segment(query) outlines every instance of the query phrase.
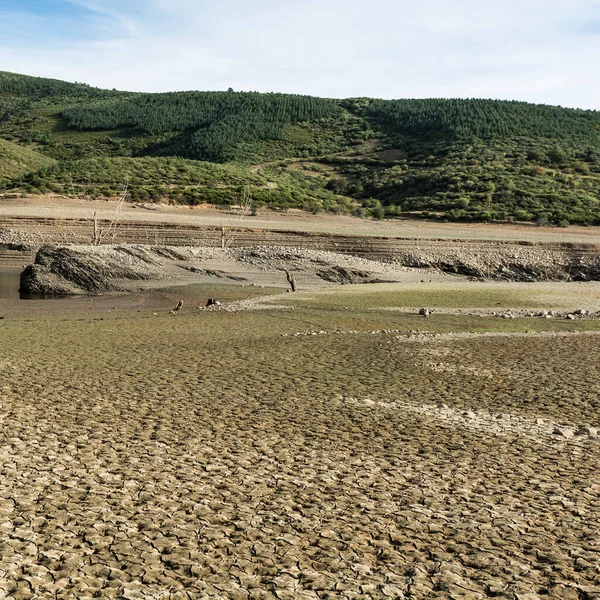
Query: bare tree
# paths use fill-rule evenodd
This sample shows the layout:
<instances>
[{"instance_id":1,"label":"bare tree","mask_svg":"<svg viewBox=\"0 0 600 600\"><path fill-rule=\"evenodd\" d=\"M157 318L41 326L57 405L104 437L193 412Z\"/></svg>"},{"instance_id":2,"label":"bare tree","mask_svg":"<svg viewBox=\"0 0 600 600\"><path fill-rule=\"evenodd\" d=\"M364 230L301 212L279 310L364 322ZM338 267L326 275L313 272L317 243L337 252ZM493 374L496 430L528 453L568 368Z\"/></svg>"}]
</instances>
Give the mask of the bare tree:
<instances>
[{"instance_id":1,"label":"bare tree","mask_svg":"<svg viewBox=\"0 0 600 600\"><path fill-rule=\"evenodd\" d=\"M234 215L234 223L228 226L222 225L221 228L221 248L225 249L229 248L239 233L241 224L244 217L248 215L252 207L252 198L249 187L246 185L241 195L240 202L237 206Z\"/></svg>"},{"instance_id":2,"label":"bare tree","mask_svg":"<svg viewBox=\"0 0 600 600\"><path fill-rule=\"evenodd\" d=\"M121 217L123 207L129 195L128 190L128 184L125 184L119 200L112 216L104 226L101 225L97 215L97 211L93 211L93 231L92 242L95 246L99 245L109 236L111 236L111 242L114 243L117 232L117 227Z\"/></svg>"}]
</instances>

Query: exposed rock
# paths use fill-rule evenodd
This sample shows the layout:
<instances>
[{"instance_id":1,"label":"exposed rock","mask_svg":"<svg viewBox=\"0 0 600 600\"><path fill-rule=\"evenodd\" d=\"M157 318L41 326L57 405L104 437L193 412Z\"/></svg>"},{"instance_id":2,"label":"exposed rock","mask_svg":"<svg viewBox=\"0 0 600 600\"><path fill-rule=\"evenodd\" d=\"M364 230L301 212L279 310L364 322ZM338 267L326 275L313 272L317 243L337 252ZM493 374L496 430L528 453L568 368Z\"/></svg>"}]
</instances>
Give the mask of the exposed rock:
<instances>
[{"instance_id":1,"label":"exposed rock","mask_svg":"<svg viewBox=\"0 0 600 600\"><path fill-rule=\"evenodd\" d=\"M553 435L558 435L567 439L574 437L574 430L568 427L556 426L553 431Z\"/></svg>"},{"instance_id":2,"label":"exposed rock","mask_svg":"<svg viewBox=\"0 0 600 600\"><path fill-rule=\"evenodd\" d=\"M369 253L371 241L352 238L356 243L350 247L340 245L340 251L322 250L334 243L328 238L327 244L320 237L302 236L303 242L319 243L320 247L254 246L223 249L205 246L119 245L94 246L84 245L44 247L40 249L33 265L23 273L21 292L36 294L92 294L130 289L132 280L161 280L185 277L182 272L208 277L238 280L243 279L211 267L216 263L237 263L243 271L250 267L255 270L276 272L292 269L302 283L317 279L334 284L388 282L400 280L409 268L429 268L481 278L525 281L548 280L600 280L600 254L589 245L576 250L570 247L549 249L541 245L517 243L490 245L453 241L429 240L420 247L408 244L408 240L383 240L390 251ZM580 308L576 316L589 314Z\"/></svg>"},{"instance_id":3,"label":"exposed rock","mask_svg":"<svg viewBox=\"0 0 600 600\"><path fill-rule=\"evenodd\" d=\"M555 280L588 281L600 279L600 257L597 248L583 245L576 247L565 243L562 247L546 247L542 244L523 242L497 244L469 242L462 240L445 241L439 240L420 241L424 246L408 251L398 252L395 261L409 267L430 268L481 279L498 279L512 281L544 281Z\"/></svg>"},{"instance_id":4,"label":"exposed rock","mask_svg":"<svg viewBox=\"0 0 600 600\"><path fill-rule=\"evenodd\" d=\"M580 436L585 436L594 437L598 435L598 429L595 427L587 426L583 426L578 429L578 430L575 435Z\"/></svg>"},{"instance_id":5,"label":"exposed rock","mask_svg":"<svg viewBox=\"0 0 600 600\"><path fill-rule=\"evenodd\" d=\"M25 268L20 277L20 286L19 290L21 294L28 294L44 296L51 295L71 295L87 293L76 285L51 272L47 267L41 265L33 264Z\"/></svg>"},{"instance_id":6,"label":"exposed rock","mask_svg":"<svg viewBox=\"0 0 600 600\"><path fill-rule=\"evenodd\" d=\"M8 229L0 229L0 247L9 250L19 250L23 251L28 250L33 250L42 243L43 237L41 234L33 233L29 233L21 231Z\"/></svg>"},{"instance_id":7,"label":"exposed rock","mask_svg":"<svg viewBox=\"0 0 600 600\"><path fill-rule=\"evenodd\" d=\"M206 267L206 263L224 262L238 264L242 270L248 269L275 272L292 269L307 280L323 279L332 283L369 283L377 281L397 281L397 279L383 279L378 275L387 274L397 278L403 276L405 269L396 265L364 259L344 254L310 249L270 247L258 247L227 249L204 247L175 247L151 245L43 246L37 253L34 264L26 268L22 275L21 293L49 295L97 294L112 291L124 291L133 287L132 280L181 280L183 271L194 275L239 281L248 281L243 277Z\"/></svg>"},{"instance_id":8,"label":"exposed rock","mask_svg":"<svg viewBox=\"0 0 600 600\"><path fill-rule=\"evenodd\" d=\"M62 247L44 246L37 252L34 264L25 268L20 277L20 293L46 295L96 294L122 289L114 281L120 279L141 280L149 278L147 266L152 260L143 254L150 253L139 248L114 247L112 253L107 250L100 252L92 252L89 248L83 251L75 247Z\"/></svg>"},{"instance_id":9,"label":"exposed rock","mask_svg":"<svg viewBox=\"0 0 600 600\"><path fill-rule=\"evenodd\" d=\"M353 269L349 269L339 266L335 266L329 269L317 271L317 276L326 281L341 284L348 284L365 283L369 279L371 275L369 272Z\"/></svg>"}]
</instances>

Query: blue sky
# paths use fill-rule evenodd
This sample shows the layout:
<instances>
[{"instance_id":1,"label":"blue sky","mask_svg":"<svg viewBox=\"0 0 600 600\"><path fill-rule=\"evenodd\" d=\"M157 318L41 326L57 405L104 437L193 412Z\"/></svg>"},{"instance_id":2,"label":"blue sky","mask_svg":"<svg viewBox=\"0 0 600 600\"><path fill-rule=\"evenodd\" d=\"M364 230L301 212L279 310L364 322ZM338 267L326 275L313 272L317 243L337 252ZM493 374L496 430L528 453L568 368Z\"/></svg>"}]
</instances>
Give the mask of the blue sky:
<instances>
[{"instance_id":1,"label":"blue sky","mask_svg":"<svg viewBox=\"0 0 600 600\"><path fill-rule=\"evenodd\" d=\"M304 0L295 3L284 0L0 0L0 70L85 82L102 87L150 91L226 89L291 92L333 97L367 96L389 98L422 97L476 97L514 99L576 107L600 109L600 0L501 0L432 0L420 2L401 0Z\"/></svg>"}]
</instances>

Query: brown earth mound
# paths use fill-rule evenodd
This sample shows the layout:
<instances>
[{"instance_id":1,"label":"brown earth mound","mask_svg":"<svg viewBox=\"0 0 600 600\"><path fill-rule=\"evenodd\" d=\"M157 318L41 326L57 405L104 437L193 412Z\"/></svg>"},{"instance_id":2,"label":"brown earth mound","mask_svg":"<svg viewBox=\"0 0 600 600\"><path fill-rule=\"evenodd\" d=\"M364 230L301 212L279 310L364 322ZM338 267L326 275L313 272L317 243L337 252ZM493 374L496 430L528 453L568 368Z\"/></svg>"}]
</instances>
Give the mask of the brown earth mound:
<instances>
[{"instance_id":1,"label":"brown earth mound","mask_svg":"<svg viewBox=\"0 0 600 600\"><path fill-rule=\"evenodd\" d=\"M287 286L284 273L288 271L293 272L301 287L318 287L325 284L368 283L385 280L392 281L407 280L408 269L395 265L332 252L298 248L262 247L222 249L212 248L129 245L81 246L44 246L38 251L34 263L22 271L20 291L25 294L40 295L62 295L95 294L118 291L127 291L139 286L142 280L152 287L194 282L204 278ZM420 271L414 270L419 277Z\"/></svg>"},{"instance_id":2,"label":"brown earth mound","mask_svg":"<svg viewBox=\"0 0 600 600\"><path fill-rule=\"evenodd\" d=\"M118 279L143 280L150 278L150 270L148 266L158 264L153 259L150 252L137 248L118 248L110 252L94 252L88 248L83 249L77 248L45 246L37 252L34 264L27 266L21 275L20 288L21 293L44 295L66 295L96 293L120 290L119 286L114 281Z\"/></svg>"}]
</instances>

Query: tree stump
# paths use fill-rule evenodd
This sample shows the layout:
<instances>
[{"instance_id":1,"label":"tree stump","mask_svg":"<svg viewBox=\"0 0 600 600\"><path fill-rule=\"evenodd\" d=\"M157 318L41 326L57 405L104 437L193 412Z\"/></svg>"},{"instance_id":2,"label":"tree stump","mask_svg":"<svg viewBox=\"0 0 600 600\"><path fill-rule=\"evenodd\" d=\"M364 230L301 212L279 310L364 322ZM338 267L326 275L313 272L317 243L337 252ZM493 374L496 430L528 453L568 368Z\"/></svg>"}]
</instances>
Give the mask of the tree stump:
<instances>
[{"instance_id":1,"label":"tree stump","mask_svg":"<svg viewBox=\"0 0 600 600\"><path fill-rule=\"evenodd\" d=\"M292 292L296 292L296 283L294 275L287 270L286 271L286 276Z\"/></svg>"}]
</instances>

